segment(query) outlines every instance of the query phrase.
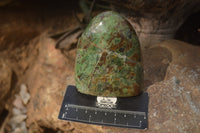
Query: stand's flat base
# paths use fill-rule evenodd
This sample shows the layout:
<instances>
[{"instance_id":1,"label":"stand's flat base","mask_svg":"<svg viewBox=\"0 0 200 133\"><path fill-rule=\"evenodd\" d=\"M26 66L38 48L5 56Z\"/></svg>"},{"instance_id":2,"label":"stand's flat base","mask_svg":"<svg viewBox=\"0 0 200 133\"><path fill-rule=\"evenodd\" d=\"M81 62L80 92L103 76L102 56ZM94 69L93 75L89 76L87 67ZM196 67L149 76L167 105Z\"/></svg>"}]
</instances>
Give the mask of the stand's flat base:
<instances>
[{"instance_id":1,"label":"stand's flat base","mask_svg":"<svg viewBox=\"0 0 200 133\"><path fill-rule=\"evenodd\" d=\"M135 97L119 98L117 98L116 107L114 108L103 108L97 107L96 103L97 101L97 97L88 95L82 94L78 92L75 86L68 86L66 91L60 111L58 118L63 120L67 120L72 121L98 125L111 126L129 128L146 129L148 125L148 94L149 93L145 92L139 96Z\"/></svg>"}]
</instances>

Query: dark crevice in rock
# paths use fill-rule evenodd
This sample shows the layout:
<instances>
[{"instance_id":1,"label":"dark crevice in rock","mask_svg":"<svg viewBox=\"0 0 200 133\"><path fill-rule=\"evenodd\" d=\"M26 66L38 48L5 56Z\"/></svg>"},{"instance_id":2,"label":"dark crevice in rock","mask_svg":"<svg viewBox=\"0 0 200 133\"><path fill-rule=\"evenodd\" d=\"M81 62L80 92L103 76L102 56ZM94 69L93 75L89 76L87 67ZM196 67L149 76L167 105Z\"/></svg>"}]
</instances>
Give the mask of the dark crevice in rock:
<instances>
[{"instance_id":1,"label":"dark crevice in rock","mask_svg":"<svg viewBox=\"0 0 200 133\"><path fill-rule=\"evenodd\" d=\"M16 86L18 82L18 78L16 73L15 73L13 70L11 79L11 83L10 94L14 89L15 91ZM9 96L10 96L10 95L9 94Z\"/></svg>"},{"instance_id":2,"label":"dark crevice in rock","mask_svg":"<svg viewBox=\"0 0 200 133\"><path fill-rule=\"evenodd\" d=\"M4 108L2 111L2 113L0 115L0 127L1 127L9 113L9 111L8 110Z\"/></svg>"},{"instance_id":3,"label":"dark crevice in rock","mask_svg":"<svg viewBox=\"0 0 200 133\"><path fill-rule=\"evenodd\" d=\"M176 33L175 38L175 39L190 43L194 45L200 45L200 18L199 20L200 16L200 11L198 12L197 12L188 17L186 20L178 30Z\"/></svg>"},{"instance_id":4,"label":"dark crevice in rock","mask_svg":"<svg viewBox=\"0 0 200 133\"><path fill-rule=\"evenodd\" d=\"M53 130L55 129L44 127L40 127L43 129L43 133L57 133L59 131Z\"/></svg>"}]
</instances>

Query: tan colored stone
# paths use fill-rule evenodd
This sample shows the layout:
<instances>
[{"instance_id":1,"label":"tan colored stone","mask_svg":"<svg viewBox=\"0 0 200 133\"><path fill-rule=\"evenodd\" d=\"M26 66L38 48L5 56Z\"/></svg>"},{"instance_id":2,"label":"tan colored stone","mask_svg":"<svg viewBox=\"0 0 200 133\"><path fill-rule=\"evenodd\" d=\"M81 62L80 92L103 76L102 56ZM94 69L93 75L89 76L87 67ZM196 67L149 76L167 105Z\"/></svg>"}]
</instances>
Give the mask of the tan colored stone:
<instances>
[{"instance_id":1,"label":"tan colored stone","mask_svg":"<svg viewBox=\"0 0 200 133\"><path fill-rule=\"evenodd\" d=\"M67 85L74 85L74 67L75 61L74 61L76 54L76 50L69 51L66 55L61 54L60 50L55 49L55 43L53 40L46 38L42 38L39 43L40 48L39 49L39 54L38 59L30 69L27 74L28 78L27 77L28 81L27 85L29 86L30 90L31 97L30 102L28 105L28 115L27 124L34 130L38 131L38 127L45 127L55 129L53 130L59 129L61 130L78 132L82 130L86 130L89 133L102 131L101 128L96 128L99 126L89 126L85 124L70 123L66 121L62 121L58 119L58 115L60 108L61 104L65 91Z\"/></svg>"}]
</instances>

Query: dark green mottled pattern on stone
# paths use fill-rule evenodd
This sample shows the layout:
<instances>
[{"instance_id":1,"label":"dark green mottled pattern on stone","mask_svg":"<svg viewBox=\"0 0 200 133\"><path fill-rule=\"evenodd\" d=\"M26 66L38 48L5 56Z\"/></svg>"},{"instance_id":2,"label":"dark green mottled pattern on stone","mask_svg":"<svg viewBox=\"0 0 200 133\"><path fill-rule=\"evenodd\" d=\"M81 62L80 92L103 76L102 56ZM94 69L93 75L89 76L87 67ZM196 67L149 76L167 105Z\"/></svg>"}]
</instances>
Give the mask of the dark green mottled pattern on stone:
<instances>
[{"instance_id":1,"label":"dark green mottled pattern on stone","mask_svg":"<svg viewBox=\"0 0 200 133\"><path fill-rule=\"evenodd\" d=\"M81 93L98 96L119 97L125 97L138 95L142 90L141 84L142 84L143 75L142 64L141 66L140 45L138 39L134 30L130 24L125 19L115 12L109 11L100 14L93 19L83 33L78 43L78 47L76 60L75 73L75 77L76 85L78 89Z\"/></svg>"}]
</instances>

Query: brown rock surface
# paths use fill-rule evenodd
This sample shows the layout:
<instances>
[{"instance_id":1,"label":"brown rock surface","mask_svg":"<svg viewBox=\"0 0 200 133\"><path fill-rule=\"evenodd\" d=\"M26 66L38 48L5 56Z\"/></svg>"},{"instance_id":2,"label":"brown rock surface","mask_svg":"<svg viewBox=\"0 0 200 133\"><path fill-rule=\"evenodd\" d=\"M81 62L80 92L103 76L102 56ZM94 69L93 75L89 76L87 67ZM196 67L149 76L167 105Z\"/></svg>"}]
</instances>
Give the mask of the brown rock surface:
<instances>
[{"instance_id":1,"label":"brown rock surface","mask_svg":"<svg viewBox=\"0 0 200 133\"><path fill-rule=\"evenodd\" d=\"M36 61L28 71L26 76L28 80L28 86L30 89L31 99L28 108L28 116L27 123L32 129L38 131L38 127L52 128L52 130L58 130L76 132L126 132L148 132L152 133L159 132L191 132L195 133L200 131L200 98L199 100L200 92L200 47L190 45L180 41L172 40L161 43L159 46L155 46L143 52L144 57L145 83L146 87L149 86L147 92L148 90L150 96L149 107L149 126L148 130L125 129L123 128L106 127L76 123L58 120L57 118L65 90L66 86L74 84L74 63L76 50L69 51L65 56L59 51L54 48L55 42L50 39L41 37L39 44L39 55Z\"/></svg>"},{"instance_id":2,"label":"brown rock surface","mask_svg":"<svg viewBox=\"0 0 200 133\"><path fill-rule=\"evenodd\" d=\"M74 68L75 60L74 62L76 50L71 51L64 56L59 50L55 49L55 43L53 40L41 37L41 39L39 42L39 53L38 58L27 73L27 77L28 81L27 85L29 86L30 90L29 89L31 96L30 103L28 107L28 118L27 123L33 130L38 132L39 127L45 127L54 130L58 129L68 131L77 131L85 130L89 133L90 132L101 132L102 130L96 126L90 126L83 124L79 124L58 120L58 115L60 107L65 91L66 86L74 84Z\"/></svg>"}]
</instances>

